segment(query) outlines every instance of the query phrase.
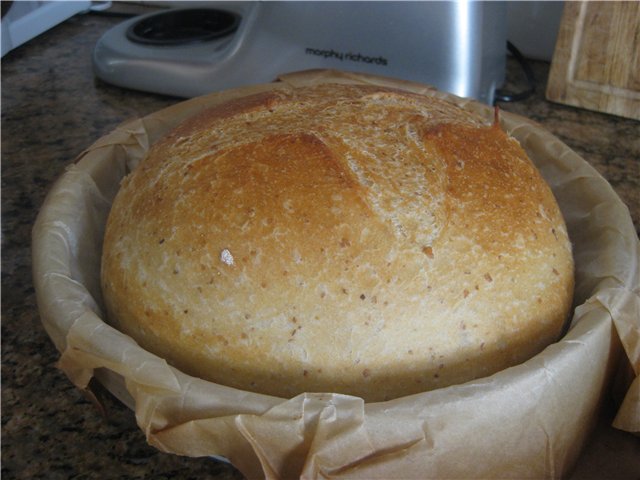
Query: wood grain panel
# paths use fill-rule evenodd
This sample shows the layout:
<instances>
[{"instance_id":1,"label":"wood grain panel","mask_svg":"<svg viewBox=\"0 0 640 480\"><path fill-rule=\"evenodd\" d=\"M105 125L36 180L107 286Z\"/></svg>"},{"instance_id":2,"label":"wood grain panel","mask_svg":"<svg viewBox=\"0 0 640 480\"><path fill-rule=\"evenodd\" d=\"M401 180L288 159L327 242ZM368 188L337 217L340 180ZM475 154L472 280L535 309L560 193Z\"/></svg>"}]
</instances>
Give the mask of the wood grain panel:
<instances>
[{"instance_id":1,"label":"wood grain panel","mask_svg":"<svg viewBox=\"0 0 640 480\"><path fill-rule=\"evenodd\" d=\"M640 119L640 1L623 2L566 2L551 67L546 94L547 100L630 118Z\"/></svg>"}]
</instances>

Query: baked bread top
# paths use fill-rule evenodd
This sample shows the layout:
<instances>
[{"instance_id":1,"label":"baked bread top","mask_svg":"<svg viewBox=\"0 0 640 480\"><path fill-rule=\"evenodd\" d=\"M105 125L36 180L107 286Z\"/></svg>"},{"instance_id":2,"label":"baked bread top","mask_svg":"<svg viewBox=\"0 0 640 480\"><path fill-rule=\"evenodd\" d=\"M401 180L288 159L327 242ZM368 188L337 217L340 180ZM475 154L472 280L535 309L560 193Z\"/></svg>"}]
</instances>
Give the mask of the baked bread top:
<instances>
[{"instance_id":1,"label":"baked bread top","mask_svg":"<svg viewBox=\"0 0 640 480\"><path fill-rule=\"evenodd\" d=\"M137 169L124 179L107 222L102 261L103 294L110 321L141 344L186 373L232 387L284 397L306 392L336 392L360 396L369 401L386 400L485 376L528 359L559 337L571 305L573 289L573 259L564 220L549 188L516 140L506 135L497 124L487 125L470 113L439 98L374 86L324 84L311 87L281 87L213 107L187 120L153 145Z\"/></svg>"}]
</instances>

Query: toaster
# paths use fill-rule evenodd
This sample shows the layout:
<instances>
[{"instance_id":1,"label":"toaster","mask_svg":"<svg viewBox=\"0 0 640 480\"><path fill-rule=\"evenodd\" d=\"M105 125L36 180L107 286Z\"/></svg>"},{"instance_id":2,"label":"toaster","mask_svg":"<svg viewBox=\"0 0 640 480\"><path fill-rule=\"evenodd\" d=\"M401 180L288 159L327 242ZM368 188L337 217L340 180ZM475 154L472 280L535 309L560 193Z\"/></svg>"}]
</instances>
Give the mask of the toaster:
<instances>
[{"instance_id":1,"label":"toaster","mask_svg":"<svg viewBox=\"0 0 640 480\"><path fill-rule=\"evenodd\" d=\"M93 53L93 65L96 76L105 82L127 88L186 98L251 84L271 82L280 74L315 68L328 68L387 76L428 84L446 92L492 104L495 92L504 82L507 50L506 3L459 0L446 2L330 1L181 2L151 13L128 19L107 31L96 44Z\"/></svg>"}]
</instances>

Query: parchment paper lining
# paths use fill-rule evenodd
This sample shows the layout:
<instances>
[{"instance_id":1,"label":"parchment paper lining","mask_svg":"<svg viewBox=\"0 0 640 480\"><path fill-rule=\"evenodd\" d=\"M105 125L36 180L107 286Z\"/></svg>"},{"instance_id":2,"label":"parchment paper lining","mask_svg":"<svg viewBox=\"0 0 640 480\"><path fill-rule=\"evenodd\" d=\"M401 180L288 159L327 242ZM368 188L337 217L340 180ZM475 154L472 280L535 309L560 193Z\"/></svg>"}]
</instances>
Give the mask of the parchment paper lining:
<instances>
[{"instance_id":1,"label":"parchment paper lining","mask_svg":"<svg viewBox=\"0 0 640 480\"><path fill-rule=\"evenodd\" d=\"M106 217L122 177L137 165L150 144L170 128L202 108L257 91L325 82L364 83L392 86L450 100L491 120L495 112L488 106L435 91L428 86L385 78L322 70L284 75L278 82L209 95L181 103L144 118L127 122L83 152L53 187L42 208L33 231L34 281L43 325L61 354L59 366L78 387L84 389L95 374L112 392L135 409L136 417L149 442L161 450L184 455L225 457L249 478L426 478L519 478L560 477L573 465L587 437L622 351L633 369L634 377L613 425L631 432L640 432L640 297L638 260L640 245L627 209L608 184L593 168L547 131L527 120L504 112L500 115L502 127L521 142L554 191L565 217L574 248L576 263L576 309L567 336L526 363L477 381L382 403L365 403L359 398L335 394L304 394L291 399L281 399L228 388L185 375L104 322L99 277L101 244Z\"/></svg>"}]
</instances>

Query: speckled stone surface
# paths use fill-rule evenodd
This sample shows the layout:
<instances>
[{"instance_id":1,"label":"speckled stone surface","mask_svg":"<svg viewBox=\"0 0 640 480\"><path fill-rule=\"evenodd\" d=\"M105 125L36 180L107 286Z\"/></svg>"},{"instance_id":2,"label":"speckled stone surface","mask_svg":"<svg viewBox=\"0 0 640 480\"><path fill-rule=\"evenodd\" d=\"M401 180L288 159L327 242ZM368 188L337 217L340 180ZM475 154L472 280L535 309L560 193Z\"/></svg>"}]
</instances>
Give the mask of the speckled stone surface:
<instances>
[{"instance_id":1,"label":"speckled stone surface","mask_svg":"<svg viewBox=\"0 0 640 480\"><path fill-rule=\"evenodd\" d=\"M92 15L75 17L6 55L2 60L2 472L4 478L30 479L191 478L240 479L240 474L230 466L210 459L189 459L161 453L148 446L130 411L105 392L102 398L106 411L105 416L55 368L58 354L41 326L31 276L30 234L36 215L52 183L81 151L125 120L147 114L177 102L178 99L119 89L96 80L92 74L90 56L95 43L105 31L122 19ZM633 121L549 103L544 100L544 83L550 65L537 62L533 65L540 84L536 95L519 103L500 105L504 109L532 118L554 133L596 168L606 178L629 207L637 230L640 224L640 123ZM640 444L629 435L608 429L605 416L601 435L593 440L583 456L578 472L581 478L598 478L600 472L615 471L623 475L640 469ZM509 64L509 88L520 89L518 65Z\"/></svg>"},{"instance_id":2,"label":"speckled stone surface","mask_svg":"<svg viewBox=\"0 0 640 480\"><path fill-rule=\"evenodd\" d=\"M640 232L640 122L633 120L557 104L546 101L544 95L550 64L543 62L532 62L531 65L537 84L536 94L523 101L512 103L499 103L500 108L521 115L535 121L557 137L595 168L611 185L619 196L628 207L637 232ZM510 83L507 87L510 91L518 92L526 88L520 66L513 61L508 63L507 77Z\"/></svg>"}]
</instances>

